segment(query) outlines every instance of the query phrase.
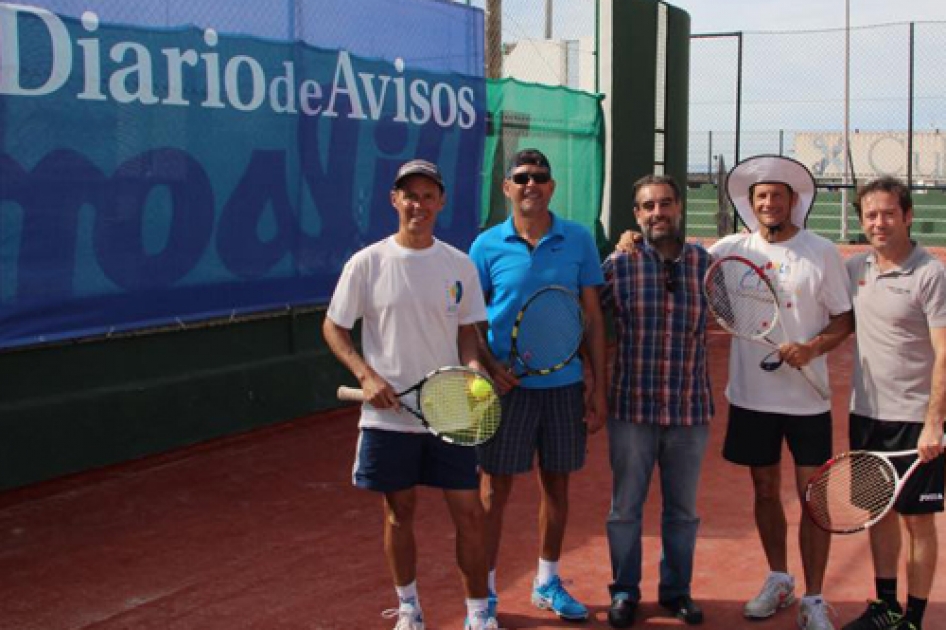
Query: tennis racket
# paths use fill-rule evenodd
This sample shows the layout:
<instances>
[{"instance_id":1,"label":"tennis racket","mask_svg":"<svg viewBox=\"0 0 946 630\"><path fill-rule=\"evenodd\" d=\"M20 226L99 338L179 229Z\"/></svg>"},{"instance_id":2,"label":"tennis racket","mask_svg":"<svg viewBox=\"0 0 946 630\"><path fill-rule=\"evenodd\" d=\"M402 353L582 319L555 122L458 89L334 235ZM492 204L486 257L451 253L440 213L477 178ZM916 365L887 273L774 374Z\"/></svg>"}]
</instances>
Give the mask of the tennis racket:
<instances>
[{"instance_id":1,"label":"tennis racket","mask_svg":"<svg viewBox=\"0 0 946 630\"><path fill-rule=\"evenodd\" d=\"M444 367L427 374L421 381L396 395L402 399L402 407L417 417L430 432L446 442L459 445L472 446L484 443L493 437L500 424L501 412L499 397L491 380L475 370L464 367ZM364 402L364 392L360 389L343 386L338 388L337 399L345 401Z\"/></svg>"},{"instance_id":2,"label":"tennis racket","mask_svg":"<svg viewBox=\"0 0 946 630\"><path fill-rule=\"evenodd\" d=\"M726 256L714 262L708 270L704 279L704 292L710 309L720 326L737 337L777 350L779 346L768 336L777 325L783 338L788 338L781 323L779 302L775 288L762 269L747 259L739 256ZM802 366L800 372L816 392L825 400L830 399L830 389L810 366ZM759 366L767 372L782 366L782 360L770 361L767 356Z\"/></svg>"},{"instance_id":3,"label":"tennis racket","mask_svg":"<svg viewBox=\"0 0 946 630\"><path fill-rule=\"evenodd\" d=\"M550 374L563 368L577 355L584 333L584 325L581 305L577 296L566 287L551 285L539 290L529 297L517 315L511 334L511 348L509 364L517 377Z\"/></svg>"},{"instance_id":4,"label":"tennis racket","mask_svg":"<svg viewBox=\"0 0 946 630\"><path fill-rule=\"evenodd\" d=\"M867 529L882 519L890 511L907 481L921 464L916 449L892 452L855 451L838 454L823 465L808 481L805 492L805 509L815 524L826 531L839 534L853 533ZM899 473L892 460L912 456L916 458L903 474Z\"/></svg>"}]
</instances>

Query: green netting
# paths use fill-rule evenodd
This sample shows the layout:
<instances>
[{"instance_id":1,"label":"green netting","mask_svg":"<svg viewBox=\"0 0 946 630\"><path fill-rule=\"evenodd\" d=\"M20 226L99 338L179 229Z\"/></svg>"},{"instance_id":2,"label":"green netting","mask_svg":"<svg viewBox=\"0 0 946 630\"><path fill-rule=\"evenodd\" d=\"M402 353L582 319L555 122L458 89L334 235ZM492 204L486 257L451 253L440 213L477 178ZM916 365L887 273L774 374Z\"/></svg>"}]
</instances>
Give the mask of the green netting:
<instances>
[{"instance_id":1,"label":"green netting","mask_svg":"<svg viewBox=\"0 0 946 630\"><path fill-rule=\"evenodd\" d=\"M604 177L604 128L599 96L566 88L524 83L513 79L487 80L487 109L489 113L482 183L481 225L486 228L508 217L508 204L502 192L502 182L506 165L515 152L524 148L537 148L547 155L551 163L556 186L551 208L557 214L583 224L600 238L602 232L599 221Z\"/></svg>"}]
</instances>

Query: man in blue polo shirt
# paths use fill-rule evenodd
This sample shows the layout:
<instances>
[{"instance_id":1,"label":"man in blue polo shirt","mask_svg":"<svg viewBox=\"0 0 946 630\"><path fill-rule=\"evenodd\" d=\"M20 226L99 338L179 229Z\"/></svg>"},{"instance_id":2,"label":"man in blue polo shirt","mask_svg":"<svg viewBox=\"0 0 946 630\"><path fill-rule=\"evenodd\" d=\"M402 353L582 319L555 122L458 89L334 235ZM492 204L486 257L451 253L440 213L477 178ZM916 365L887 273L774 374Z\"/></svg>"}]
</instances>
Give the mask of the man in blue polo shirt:
<instances>
[{"instance_id":1,"label":"man in blue polo shirt","mask_svg":"<svg viewBox=\"0 0 946 630\"><path fill-rule=\"evenodd\" d=\"M539 516L540 554L531 602L540 608L551 610L564 619L578 621L587 619L589 611L566 591L557 572L567 521L569 475L584 465L587 433L599 430L606 419L605 336L597 289L604 281L594 240L585 227L555 215L548 209L555 187L548 158L536 149L524 149L514 156L503 183L503 192L512 204L512 217L479 235L469 253L476 265L486 298L490 349L497 359L508 364L514 320L524 301L536 291L550 285L561 285L579 294L587 326L585 346L593 378L586 410L582 362L577 359L561 370L547 375L515 378L509 369L493 367L491 371L504 396L502 425L494 439L478 449L482 472L481 495L487 516L486 548L491 559L490 584L491 617L496 610L496 566L504 511L513 485L514 475L530 471L538 454L541 503Z\"/></svg>"}]
</instances>

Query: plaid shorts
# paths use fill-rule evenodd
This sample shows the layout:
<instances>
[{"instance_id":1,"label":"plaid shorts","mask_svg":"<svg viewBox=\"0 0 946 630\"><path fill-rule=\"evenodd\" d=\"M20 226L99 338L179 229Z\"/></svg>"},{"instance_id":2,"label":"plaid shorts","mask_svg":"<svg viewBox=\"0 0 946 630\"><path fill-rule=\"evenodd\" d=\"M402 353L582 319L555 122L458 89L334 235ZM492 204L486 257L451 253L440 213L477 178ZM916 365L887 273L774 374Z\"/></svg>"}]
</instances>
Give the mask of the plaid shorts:
<instances>
[{"instance_id":1,"label":"plaid shorts","mask_svg":"<svg viewBox=\"0 0 946 630\"><path fill-rule=\"evenodd\" d=\"M584 385L579 383L550 389L528 389L517 387L502 397L502 421L495 437L477 449L481 468L487 473L501 475L516 474L529 471L532 467L535 454L538 453L539 466L544 472L569 473L581 469L585 463L587 432L584 416Z\"/></svg>"}]
</instances>

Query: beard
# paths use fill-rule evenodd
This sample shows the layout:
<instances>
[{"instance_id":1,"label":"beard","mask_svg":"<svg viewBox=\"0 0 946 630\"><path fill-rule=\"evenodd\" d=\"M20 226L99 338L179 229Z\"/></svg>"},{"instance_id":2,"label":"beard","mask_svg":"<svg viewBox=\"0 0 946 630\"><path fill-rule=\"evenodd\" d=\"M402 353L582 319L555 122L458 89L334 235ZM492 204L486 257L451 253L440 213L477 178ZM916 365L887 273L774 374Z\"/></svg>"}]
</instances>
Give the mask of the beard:
<instances>
[{"instance_id":1,"label":"beard","mask_svg":"<svg viewBox=\"0 0 946 630\"><path fill-rule=\"evenodd\" d=\"M658 224L663 229L659 232L655 231L655 225L641 226L645 240L650 244L655 245L672 242L679 242L683 240L681 230L682 218L677 220Z\"/></svg>"}]
</instances>

